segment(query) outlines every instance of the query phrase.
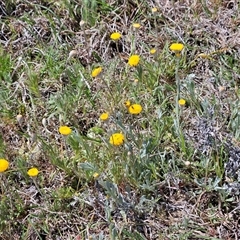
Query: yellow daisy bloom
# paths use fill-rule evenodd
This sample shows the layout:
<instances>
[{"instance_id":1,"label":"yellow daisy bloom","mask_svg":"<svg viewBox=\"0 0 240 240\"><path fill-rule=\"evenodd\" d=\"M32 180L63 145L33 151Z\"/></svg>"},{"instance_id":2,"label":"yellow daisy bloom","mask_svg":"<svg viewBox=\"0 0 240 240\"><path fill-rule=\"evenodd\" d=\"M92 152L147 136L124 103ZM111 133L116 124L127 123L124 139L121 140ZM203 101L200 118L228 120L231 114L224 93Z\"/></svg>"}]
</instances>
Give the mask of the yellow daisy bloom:
<instances>
[{"instance_id":1,"label":"yellow daisy bloom","mask_svg":"<svg viewBox=\"0 0 240 240\"><path fill-rule=\"evenodd\" d=\"M182 99L181 99L178 101L179 105L184 106L186 104L186 100Z\"/></svg>"},{"instance_id":2,"label":"yellow daisy bloom","mask_svg":"<svg viewBox=\"0 0 240 240\"><path fill-rule=\"evenodd\" d=\"M39 172L37 168L30 168L27 172L27 174L31 177L36 177L37 176Z\"/></svg>"},{"instance_id":3,"label":"yellow daisy bloom","mask_svg":"<svg viewBox=\"0 0 240 240\"><path fill-rule=\"evenodd\" d=\"M116 133L112 134L110 138L109 143L115 146L119 146L123 144L124 142L124 135L121 133Z\"/></svg>"},{"instance_id":4,"label":"yellow daisy bloom","mask_svg":"<svg viewBox=\"0 0 240 240\"><path fill-rule=\"evenodd\" d=\"M112 40L119 40L121 38L121 34L119 32L115 32L111 34L110 37Z\"/></svg>"},{"instance_id":5,"label":"yellow daisy bloom","mask_svg":"<svg viewBox=\"0 0 240 240\"><path fill-rule=\"evenodd\" d=\"M150 52L150 54L155 54L156 53L156 49L151 49Z\"/></svg>"},{"instance_id":6,"label":"yellow daisy bloom","mask_svg":"<svg viewBox=\"0 0 240 240\"><path fill-rule=\"evenodd\" d=\"M138 55L134 55L130 56L128 60L128 64L132 67L134 67L138 65L140 60L140 56Z\"/></svg>"},{"instance_id":7,"label":"yellow daisy bloom","mask_svg":"<svg viewBox=\"0 0 240 240\"><path fill-rule=\"evenodd\" d=\"M133 27L138 29L139 28L142 26L138 23L133 23Z\"/></svg>"},{"instance_id":8,"label":"yellow daisy bloom","mask_svg":"<svg viewBox=\"0 0 240 240\"><path fill-rule=\"evenodd\" d=\"M130 114L139 114L142 110L142 106L139 104L133 104L129 106L128 110Z\"/></svg>"},{"instance_id":9,"label":"yellow daisy bloom","mask_svg":"<svg viewBox=\"0 0 240 240\"><path fill-rule=\"evenodd\" d=\"M152 9L152 13L154 13L158 11L159 10L155 7L153 8Z\"/></svg>"},{"instance_id":10,"label":"yellow daisy bloom","mask_svg":"<svg viewBox=\"0 0 240 240\"><path fill-rule=\"evenodd\" d=\"M91 73L92 78L93 77L97 77L102 71L102 67L98 67L94 69L93 69Z\"/></svg>"},{"instance_id":11,"label":"yellow daisy bloom","mask_svg":"<svg viewBox=\"0 0 240 240\"><path fill-rule=\"evenodd\" d=\"M108 119L109 117L109 113L105 112L104 114L103 112L100 116L100 120L103 120L104 121Z\"/></svg>"},{"instance_id":12,"label":"yellow daisy bloom","mask_svg":"<svg viewBox=\"0 0 240 240\"><path fill-rule=\"evenodd\" d=\"M183 44L179 43L174 43L170 45L170 50L174 52L181 52L183 50L184 46Z\"/></svg>"},{"instance_id":13,"label":"yellow daisy bloom","mask_svg":"<svg viewBox=\"0 0 240 240\"><path fill-rule=\"evenodd\" d=\"M1 173L7 170L9 166L9 162L5 159L0 159L0 173Z\"/></svg>"},{"instance_id":14,"label":"yellow daisy bloom","mask_svg":"<svg viewBox=\"0 0 240 240\"><path fill-rule=\"evenodd\" d=\"M131 103L128 99L127 101L124 102L126 103L124 103L126 107L128 107L132 104Z\"/></svg>"},{"instance_id":15,"label":"yellow daisy bloom","mask_svg":"<svg viewBox=\"0 0 240 240\"><path fill-rule=\"evenodd\" d=\"M99 177L99 173L95 172L93 175L94 178L98 178Z\"/></svg>"},{"instance_id":16,"label":"yellow daisy bloom","mask_svg":"<svg viewBox=\"0 0 240 240\"><path fill-rule=\"evenodd\" d=\"M70 128L67 126L60 126L59 129L59 133L63 135L67 135L71 134L72 131L71 128Z\"/></svg>"}]
</instances>

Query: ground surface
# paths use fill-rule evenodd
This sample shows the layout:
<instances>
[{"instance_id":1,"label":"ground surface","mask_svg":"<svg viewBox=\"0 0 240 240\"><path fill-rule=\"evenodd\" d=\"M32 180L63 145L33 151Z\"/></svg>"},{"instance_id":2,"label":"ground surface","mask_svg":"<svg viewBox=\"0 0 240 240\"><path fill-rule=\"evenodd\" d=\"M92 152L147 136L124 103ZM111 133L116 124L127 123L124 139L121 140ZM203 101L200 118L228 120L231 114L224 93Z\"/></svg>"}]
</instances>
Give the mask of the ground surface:
<instances>
[{"instance_id":1,"label":"ground surface","mask_svg":"<svg viewBox=\"0 0 240 240\"><path fill-rule=\"evenodd\" d=\"M8 159L10 166L6 172L1 173L0 226L0 239L192 239L240 239L240 131L239 96L240 70L239 66L240 52L240 3L236 0L151 1L73 0L45 1L8 0L0 2L0 158ZM142 112L132 116L125 105L126 100L142 105ZM124 135L124 145L112 146L109 142L110 135L117 132ZM179 58L168 48L175 41L185 46ZM135 68L128 65L128 58L134 54L140 55L140 62ZM177 90L176 81L180 79L180 98L186 100L184 107L176 104ZM68 125L72 131L67 137L59 134L59 126ZM27 170L32 167L39 168L38 177L28 177ZM99 76L91 77L91 71L99 66L103 70ZM110 35L114 32L122 33L120 40L111 40ZM109 119L103 121L98 118L104 112L109 112ZM140 28L134 27L133 23L140 23ZM156 53L150 53L150 49L155 49Z\"/></svg>"}]
</instances>

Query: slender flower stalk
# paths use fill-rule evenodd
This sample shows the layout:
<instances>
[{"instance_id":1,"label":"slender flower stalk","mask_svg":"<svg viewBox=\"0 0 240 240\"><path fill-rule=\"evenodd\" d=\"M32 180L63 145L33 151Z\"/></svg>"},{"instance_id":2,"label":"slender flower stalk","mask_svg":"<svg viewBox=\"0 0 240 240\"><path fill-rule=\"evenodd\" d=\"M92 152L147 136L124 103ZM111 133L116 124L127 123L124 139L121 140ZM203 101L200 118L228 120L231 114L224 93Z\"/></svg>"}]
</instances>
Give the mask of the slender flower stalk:
<instances>
[{"instance_id":1,"label":"slender flower stalk","mask_svg":"<svg viewBox=\"0 0 240 240\"><path fill-rule=\"evenodd\" d=\"M184 136L180 127L180 113L179 108L180 108L179 100L181 100L180 95L180 87L179 68L181 53L182 49L183 51L184 46L183 44L175 43L170 46L170 50L174 52L176 57L176 63L175 76L177 89L176 100L176 119L175 123L176 131L178 135L179 139L179 143L181 148L184 152L186 151L186 147L185 143ZM181 101L180 101L181 104L183 102Z\"/></svg>"},{"instance_id":2,"label":"slender flower stalk","mask_svg":"<svg viewBox=\"0 0 240 240\"><path fill-rule=\"evenodd\" d=\"M138 23L134 23L132 24L133 28L132 40L131 45L131 52L135 52L136 50L136 44L138 40L138 30L139 30L141 26L142 25Z\"/></svg>"},{"instance_id":3,"label":"slender flower stalk","mask_svg":"<svg viewBox=\"0 0 240 240\"><path fill-rule=\"evenodd\" d=\"M70 135L72 131L70 127L66 126L60 126L59 128L59 132L63 137L63 141L65 149L67 153L68 159L70 159L70 154L68 150L67 142L65 141L68 139L66 139L68 135Z\"/></svg>"},{"instance_id":4,"label":"slender flower stalk","mask_svg":"<svg viewBox=\"0 0 240 240\"><path fill-rule=\"evenodd\" d=\"M180 128L179 109L179 104L178 102L180 98L180 81L178 73L179 67L179 59L177 56L176 61L176 65L175 76L177 89L176 100L176 114L177 126L178 132Z\"/></svg>"},{"instance_id":5,"label":"slender flower stalk","mask_svg":"<svg viewBox=\"0 0 240 240\"><path fill-rule=\"evenodd\" d=\"M119 48L118 41L121 37L122 36L121 33L117 32L115 32L111 34L110 37L111 40L115 41L116 46L118 54L119 54Z\"/></svg>"},{"instance_id":6,"label":"slender flower stalk","mask_svg":"<svg viewBox=\"0 0 240 240\"><path fill-rule=\"evenodd\" d=\"M175 76L177 89L176 100L176 124L177 130L180 136L180 130L179 109L180 90L180 81L178 73L179 71L179 67L181 52L183 50L184 46L182 43L172 43L169 48L170 48L171 51L175 53L176 57L176 65Z\"/></svg>"},{"instance_id":7,"label":"slender flower stalk","mask_svg":"<svg viewBox=\"0 0 240 240\"><path fill-rule=\"evenodd\" d=\"M154 20L154 22L155 28L157 25L157 14L156 14L158 11L159 10L155 7L154 6L151 10Z\"/></svg>"},{"instance_id":8,"label":"slender flower stalk","mask_svg":"<svg viewBox=\"0 0 240 240\"><path fill-rule=\"evenodd\" d=\"M38 192L43 196L44 196L44 192L40 189L38 184L37 181L37 177L39 173L39 170L37 168L33 167L34 168L30 168L27 172L28 176L31 177L32 180Z\"/></svg>"}]
</instances>

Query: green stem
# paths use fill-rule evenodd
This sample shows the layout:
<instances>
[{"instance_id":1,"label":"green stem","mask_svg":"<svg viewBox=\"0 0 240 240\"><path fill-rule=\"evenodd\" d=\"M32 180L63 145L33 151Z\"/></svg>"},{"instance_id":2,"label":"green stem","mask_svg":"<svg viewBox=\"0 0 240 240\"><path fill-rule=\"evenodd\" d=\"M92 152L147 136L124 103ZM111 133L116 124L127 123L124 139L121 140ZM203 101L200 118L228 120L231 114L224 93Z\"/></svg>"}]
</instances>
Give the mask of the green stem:
<instances>
[{"instance_id":1,"label":"green stem","mask_svg":"<svg viewBox=\"0 0 240 240\"><path fill-rule=\"evenodd\" d=\"M175 75L177 91L176 98L176 131L179 138L180 145L182 150L185 152L186 150L186 148L184 140L184 136L180 127L180 111L179 104L178 102L181 96L180 95L180 81L178 73L179 69L179 64L180 58L179 56L175 56L177 57L176 62L176 70Z\"/></svg>"},{"instance_id":2,"label":"green stem","mask_svg":"<svg viewBox=\"0 0 240 240\"><path fill-rule=\"evenodd\" d=\"M5 188L4 182L6 182L6 179L4 175L3 174L5 173L0 173L0 188L1 186L0 192L1 190L0 194L3 195L5 194L6 186Z\"/></svg>"},{"instance_id":3,"label":"green stem","mask_svg":"<svg viewBox=\"0 0 240 240\"><path fill-rule=\"evenodd\" d=\"M178 134L180 134L180 119L179 119L180 117L179 106L178 102L180 98L180 81L178 73L179 67L179 57L177 57L176 62L176 67L175 76L177 89L176 100L176 112L177 130Z\"/></svg>"},{"instance_id":4,"label":"green stem","mask_svg":"<svg viewBox=\"0 0 240 240\"><path fill-rule=\"evenodd\" d=\"M70 154L70 153L68 149L67 141L66 136L63 136L63 140L65 149L67 156L69 162L71 157Z\"/></svg>"},{"instance_id":5,"label":"green stem","mask_svg":"<svg viewBox=\"0 0 240 240\"><path fill-rule=\"evenodd\" d=\"M42 197L43 196L44 196L43 192L41 191L37 183L36 178L37 177L32 177L33 182L36 188Z\"/></svg>"}]
</instances>

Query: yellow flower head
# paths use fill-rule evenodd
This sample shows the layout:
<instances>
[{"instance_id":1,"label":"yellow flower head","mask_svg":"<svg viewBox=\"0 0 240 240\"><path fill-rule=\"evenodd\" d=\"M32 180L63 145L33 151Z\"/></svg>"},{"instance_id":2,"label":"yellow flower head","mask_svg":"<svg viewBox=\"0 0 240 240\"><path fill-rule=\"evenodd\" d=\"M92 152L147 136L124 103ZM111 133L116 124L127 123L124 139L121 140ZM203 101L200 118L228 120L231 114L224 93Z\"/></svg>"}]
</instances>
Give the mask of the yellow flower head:
<instances>
[{"instance_id":1,"label":"yellow flower head","mask_svg":"<svg viewBox=\"0 0 240 240\"><path fill-rule=\"evenodd\" d=\"M170 45L170 50L176 53L178 53L182 51L184 47L184 45L180 43L174 43Z\"/></svg>"},{"instance_id":2,"label":"yellow flower head","mask_svg":"<svg viewBox=\"0 0 240 240\"><path fill-rule=\"evenodd\" d=\"M98 68L94 68L91 73L92 78L93 77L97 77L102 71L102 67L96 67Z\"/></svg>"},{"instance_id":3,"label":"yellow flower head","mask_svg":"<svg viewBox=\"0 0 240 240\"><path fill-rule=\"evenodd\" d=\"M112 40L119 40L121 38L121 34L119 32L115 32L111 34L110 37Z\"/></svg>"},{"instance_id":4,"label":"yellow flower head","mask_svg":"<svg viewBox=\"0 0 240 240\"><path fill-rule=\"evenodd\" d=\"M108 119L109 117L109 113L105 112L104 114L103 112L100 116L100 120L103 120L104 121Z\"/></svg>"},{"instance_id":5,"label":"yellow flower head","mask_svg":"<svg viewBox=\"0 0 240 240\"><path fill-rule=\"evenodd\" d=\"M138 29L139 28L142 26L138 23L133 23L133 27Z\"/></svg>"},{"instance_id":6,"label":"yellow flower head","mask_svg":"<svg viewBox=\"0 0 240 240\"><path fill-rule=\"evenodd\" d=\"M140 81L137 79L138 78L134 79L134 83L136 84Z\"/></svg>"},{"instance_id":7,"label":"yellow flower head","mask_svg":"<svg viewBox=\"0 0 240 240\"><path fill-rule=\"evenodd\" d=\"M7 170L9 166L9 162L5 159L0 159L0 173L1 173Z\"/></svg>"},{"instance_id":8,"label":"yellow flower head","mask_svg":"<svg viewBox=\"0 0 240 240\"><path fill-rule=\"evenodd\" d=\"M130 114L139 114L142 110L142 106L139 104L133 104L129 106L128 110Z\"/></svg>"},{"instance_id":9,"label":"yellow flower head","mask_svg":"<svg viewBox=\"0 0 240 240\"><path fill-rule=\"evenodd\" d=\"M138 65L140 60L140 56L138 55L134 55L130 56L128 60L128 64L132 67L134 67Z\"/></svg>"},{"instance_id":10,"label":"yellow flower head","mask_svg":"<svg viewBox=\"0 0 240 240\"><path fill-rule=\"evenodd\" d=\"M109 143L115 146L119 146L123 144L124 142L124 135L121 133L116 133L112 134L110 138Z\"/></svg>"},{"instance_id":11,"label":"yellow flower head","mask_svg":"<svg viewBox=\"0 0 240 240\"><path fill-rule=\"evenodd\" d=\"M126 103L124 103L126 107L128 107L132 104L131 103L128 99L127 101L124 102Z\"/></svg>"},{"instance_id":12,"label":"yellow flower head","mask_svg":"<svg viewBox=\"0 0 240 240\"><path fill-rule=\"evenodd\" d=\"M99 173L95 172L93 175L94 178L98 178L99 177Z\"/></svg>"},{"instance_id":13,"label":"yellow flower head","mask_svg":"<svg viewBox=\"0 0 240 240\"><path fill-rule=\"evenodd\" d=\"M39 172L37 168L30 168L27 172L27 174L31 177L36 177L37 176Z\"/></svg>"},{"instance_id":14,"label":"yellow flower head","mask_svg":"<svg viewBox=\"0 0 240 240\"><path fill-rule=\"evenodd\" d=\"M67 126L60 126L59 129L60 134L64 135L68 135L71 134L72 131L71 128L70 128Z\"/></svg>"},{"instance_id":15,"label":"yellow flower head","mask_svg":"<svg viewBox=\"0 0 240 240\"><path fill-rule=\"evenodd\" d=\"M154 13L158 11L159 10L155 7L153 8L152 9L152 13Z\"/></svg>"},{"instance_id":16,"label":"yellow flower head","mask_svg":"<svg viewBox=\"0 0 240 240\"><path fill-rule=\"evenodd\" d=\"M184 106L186 104L186 100L182 99L181 99L178 101L179 105Z\"/></svg>"},{"instance_id":17,"label":"yellow flower head","mask_svg":"<svg viewBox=\"0 0 240 240\"><path fill-rule=\"evenodd\" d=\"M150 52L151 54L155 54L156 53L156 49L151 49Z\"/></svg>"}]
</instances>

